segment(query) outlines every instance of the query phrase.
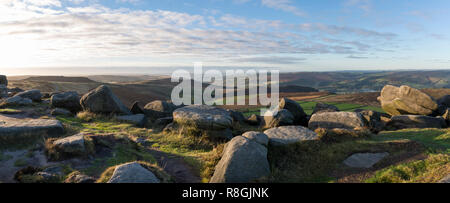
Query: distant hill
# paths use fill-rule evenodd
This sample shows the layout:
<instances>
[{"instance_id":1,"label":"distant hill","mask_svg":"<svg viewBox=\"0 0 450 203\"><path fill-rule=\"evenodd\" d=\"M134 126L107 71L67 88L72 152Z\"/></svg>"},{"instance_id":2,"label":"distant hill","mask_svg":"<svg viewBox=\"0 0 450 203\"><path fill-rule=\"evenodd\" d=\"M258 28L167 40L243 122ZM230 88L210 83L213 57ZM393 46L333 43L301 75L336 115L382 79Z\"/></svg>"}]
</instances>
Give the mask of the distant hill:
<instances>
[{"instance_id":1,"label":"distant hill","mask_svg":"<svg viewBox=\"0 0 450 203\"><path fill-rule=\"evenodd\" d=\"M288 93L305 92L318 92L320 91L314 88L301 86L293 85L289 85L287 86L280 86L279 89L280 93Z\"/></svg>"},{"instance_id":2,"label":"distant hill","mask_svg":"<svg viewBox=\"0 0 450 203\"><path fill-rule=\"evenodd\" d=\"M433 71L390 71L368 72L359 71L331 72L307 72L285 73L280 74L280 85L294 85L305 86L315 88L321 91L326 91L338 93L371 92L379 92L384 86L389 84L398 86L403 85L408 85L412 87L420 89L431 88L450 88L450 70L435 70Z\"/></svg>"},{"instance_id":3,"label":"distant hill","mask_svg":"<svg viewBox=\"0 0 450 203\"><path fill-rule=\"evenodd\" d=\"M64 82L81 83L95 83L95 81L85 77L74 77L56 76L35 76L27 78L26 77L25 81L37 81L56 82Z\"/></svg>"}]
</instances>

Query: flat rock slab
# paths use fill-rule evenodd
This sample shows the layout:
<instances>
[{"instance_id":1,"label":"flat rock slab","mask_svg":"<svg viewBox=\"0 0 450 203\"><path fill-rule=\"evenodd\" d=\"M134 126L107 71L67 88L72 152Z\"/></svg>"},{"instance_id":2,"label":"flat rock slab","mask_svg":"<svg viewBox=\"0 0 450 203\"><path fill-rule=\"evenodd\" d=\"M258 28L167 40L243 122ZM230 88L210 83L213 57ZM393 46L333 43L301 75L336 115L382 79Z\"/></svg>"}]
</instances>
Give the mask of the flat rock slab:
<instances>
[{"instance_id":1,"label":"flat rock slab","mask_svg":"<svg viewBox=\"0 0 450 203\"><path fill-rule=\"evenodd\" d=\"M60 121L56 120L44 119L28 119L26 118L22 119L18 119L0 115L0 139L3 138L2 140L6 140L6 141L10 138L15 139L14 137L20 138L20 136L29 137L37 136L54 137L63 134L64 129Z\"/></svg>"},{"instance_id":2,"label":"flat rock slab","mask_svg":"<svg viewBox=\"0 0 450 203\"><path fill-rule=\"evenodd\" d=\"M138 114L134 115L130 115L120 116L115 117L120 121L129 123L134 124L139 127L144 127L147 121L147 120L144 114Z\"/></svg>"},{"instance_id":3,"label":"flat rock slab","mask_svg":"<svg viewBox=\"0 0 450 203\"><path fill-rule=\"evenodd\" d=\"M390 154L386 152L384 153L360 153L354 154L346 159L343 163L348 166L354 168L370 168L377 163Z\"/></svg>"},{"instance_id":4,"label":"flat rock slab","mask_svg":"<svg viewBox=\"0 0 450 203\"><path fill-rule=\"evenodd\" d=\"M338 128L349 129L353 129L359 127L366 127L367 125L365 120L362 114L353 112L321 112L313 114L309 122L309 128L313 130L318 128L333 129Z\"/></svg>"},{"instance_id":5,"label":"flat rock slab","mask_svg":"<svg viewBox=\"0 0 450 203\"><path fill-rule=\"evenodd\" d=\"M226 110L219 108L210 106L202 105L192 105L194 106L189 106L177 109L173 113L173 117L175 122L182 125L190 126L199 128L205 130L221 130L233 127L232 126L233 120L230 114Z\"/></svg>"},{"instance_id":6,"label":"flat rock slab","mask_svg":"<svg viewBox=\"0 0 450 203\"><path fill-rule=\"evenodd\" d=\"M269 138L269 144L272 145L278 146L285 145L298 142L310 140L318 140L319 138L317 134L307 128L300 126L284 126L282 127L272 128L264 132Z\"/></svg>"},{"instance_id":7,"label":"flat rock slab","mask_svg":"<svg viewBox=\"0 0 450 203\"><path fill-rule=\"evenodd\" d=\"M116 167L112 176L108 182L109 183L160 183L160 180L150 171L140 165L140 164L136 162L131 162L133 163L127 163Z\"/></svg>"},{"instance_id":8,"label":"flat rock slab","mask_svg":"<svg viewBox=\"0 0 450 203\"><path fill-rule=\"evenodd\" d=\"M52 143L58 148L62 150L62 152L67 153L77 153L81 154L85 153L86 150L85 145L85 141L84 136L83 134L80 134L76 135L60 139L57 140Z\"/></svg>"}]
</instances>

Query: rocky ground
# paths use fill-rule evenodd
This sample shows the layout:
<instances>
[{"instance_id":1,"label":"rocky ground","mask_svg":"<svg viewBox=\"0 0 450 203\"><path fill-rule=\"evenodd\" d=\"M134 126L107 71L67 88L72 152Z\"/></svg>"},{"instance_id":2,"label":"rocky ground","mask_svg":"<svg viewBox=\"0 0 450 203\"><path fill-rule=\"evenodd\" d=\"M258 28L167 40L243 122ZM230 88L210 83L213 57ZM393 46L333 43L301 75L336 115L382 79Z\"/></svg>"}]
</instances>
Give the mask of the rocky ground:
<instances>
[{"instance_id":1,"label":"rocky ground","mask_svg":"<svg viewBox=\"0 0 450 203\"><path fill-rule=\"evenodd\" d=\"M158 183L209 182L213 183L262 182L446 182L450 173L449 95L436 99L421 91L405 86L400 87L386 86L378 99L385 113L371 110L342 111L337 107L329 104L317 103L311 113L306 113L299 102L284 97L280 103L278 113L261 117L257 115L245 116L237 111L208 106L177 106L167 101L154 101L144 105L134 104L131 109L124 105L107 85L102 85L82 95L72 91L45 94L37 90L25 90L9 87L6 78L0 78L0 182L117 183Z\"/></svg>"}]
</instances>

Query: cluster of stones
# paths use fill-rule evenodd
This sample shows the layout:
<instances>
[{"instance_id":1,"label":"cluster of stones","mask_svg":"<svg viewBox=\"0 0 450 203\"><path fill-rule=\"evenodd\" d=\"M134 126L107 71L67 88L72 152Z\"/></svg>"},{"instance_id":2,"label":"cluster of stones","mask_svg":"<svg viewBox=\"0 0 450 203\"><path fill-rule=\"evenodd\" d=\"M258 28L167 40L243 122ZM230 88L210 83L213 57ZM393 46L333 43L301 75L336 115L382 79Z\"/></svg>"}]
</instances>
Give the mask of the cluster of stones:
<instances>
[{"instance_id":1,"label":"cluster of stones","mask_svg":"<svg viewBox=\"0 0 450 203\"><path fill-rule=\"evenodd\" d=\"M102 85L82 96L75 92L66 92L50 94L51 115L73 115L80 111L86 111L101 114L116 115L117 120L134 124L140 127L145 127L149 119L153 123L162 127L166 131L183 133L184 130L195 130L211 138L227 140L221 159L216 166L214 174L210 181L214 183L242 183L256 181L270 175L271 171L267 156L269 147L282 147L301 142L314 142L320 139L315 129L368 129L375 133L387 129L418 128L443 128L449 126L449 119L450 95L437 100L418 90L407 86L398 87L388 86L384 87L379 98L382 108L389 114L384 114L368 110L358 110L354 112L340 112L336 106L320 103L315 106L312 116L308 116L297 102L286 98L281 99L276 113L264 116L253 115L247 118L238 112L205 105L177 106L167 101L154 101L141 108L139 102L135 102L131 109L127 108L114 94L108 86ZM0 136L16 136L22 134L56 135L62 133L64 129L59 121L40 119L19 120L0 116ZM108 183L159 183L160 181L152 172L136 162L116 166ZM79 134L65 138L52 140L48 145L58 153L76 156L86 156L91 151L86 135ZM2 106L15 105L25 105L41 101L42 95L39 90L33 90L11 93L7 87L6 77L0 76L0 98L3 98ZM387 153L364 153L350 155L343 163L349 167L362 168L369 168L387 156ZM262 128L267 130L263 132L247 132L239 136L233 137L232 130L237 123L244 123ZM80 174L73 174L71 182L81 182L92 180Z\"/></svg>"}]
</instances>

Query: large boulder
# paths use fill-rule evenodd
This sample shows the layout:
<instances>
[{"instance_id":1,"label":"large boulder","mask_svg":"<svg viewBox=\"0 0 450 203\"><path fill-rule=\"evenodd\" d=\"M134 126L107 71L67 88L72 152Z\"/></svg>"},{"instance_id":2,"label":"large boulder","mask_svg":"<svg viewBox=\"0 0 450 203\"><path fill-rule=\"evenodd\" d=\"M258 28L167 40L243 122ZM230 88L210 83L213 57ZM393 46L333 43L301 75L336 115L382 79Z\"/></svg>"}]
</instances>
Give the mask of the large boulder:
<instances>
[{"instance_id":1,"label":"large boulder","mask_svg":"<svg viewBox=\"0 0 450 203\"><path fill-rule=\"evenodd\" d=\"M4 75L0 75L0 85L3 85L8 86L8 81L6 76Z\"/></svg>"},{"instance_id":2,"label":"large boulder","mask_svg":"<svg viewBox=\"0 0 450 203\"><path fill-rule=\"evenodd\" d=\"M68 137L55 140L48 144L47 145L47 154L54 160L58 160L66 158L70 158L78 156L86 156L88 153L88 149L86 146L85 135L81 133L79 134Z\"/></svg>"},{"instance_id":3,"label":"large boulder","mask_svg":"<svg viewBox=\"0 0 450 203\"><path fill-rule=\"evenodd\" d=\"M133 115L129 115L119 116L116 117L118 121L120 121L130 123L135 125L139 127L144 127L146 125L147 121L147 120L144 114L137 114Z\"/></svg>"},{"instance_id":4,"label":"large boulder","mask_svg":"<svg viewBox=\"0 0 450 203\"><path fill-rule=\"evenodd\" d=\"M309 128L313 130L319 128L332 129L336 128L351 129L362 127L368 127L367 122L361 113L353 112L324 112L322 113L317 113L312 116L309 122Z\"/></svg>"},{"instance_id":5,"label":"large boulder","mask_svg":"<svg viewBox=\"0 0 450 203\"><path fill-rule=\"evenodd\" d=\"M322 103L317 103L314 109L312 114L318 113L321 112L339 112L339 111L338 107L337 107L333 105Z\"/></svg>"},{"instance_id":6,"label":"large boulder","mask_svg":"<svg viewBox=\"0 0 450 203\"><path fill-rule=\"evenodd\" d=\"M151 102L145 105L144 109L149 110L151 110L161 112L166 112L170 114L175 110L177 109L177 106L170 102L158 100Z\"/></svg>"},{"instance_id":7,"label":"large boulder","mask_svg":"<svg viewBox=\"0 0 450 203\"><path fill-rule=\"evenodd\" d=\"M1 85L0 83L0 99L8 97L8 89L5 85Z\"/></svg>"},{"instance_id":8,"label":"large boulder","mask_svg":"<svg viewBox=\"0 0 450 203\"><path fill-rule=\"evenodd\" d=\"M267 157L268 149L262 145L254 141L252 141L242 136L237 136L227 143L226 147L224 150L222 158L216 166L214 174L209 183L248 183L255 180L270 175L270 166Z\"/></svg>"},{"instance_id":9,"label":"large boulder","mask_svg":"<svg viewBox=\"0 0 450 203\"><path fill-rule=\"evenodd\" d=\"M179 108L175 105L173 103L159 100L156 100L145 105L144 109L140 110L151 120L156 120L160 118L169 117L172 115L173 111ZM133 110L134 112L138 112L137 107L133 106Z\"/></svg>"},{"instance_id":10,"label":"large boulder","mask_svg":"<svg viewBox=\"0 0 450 203\"><path fill-rule=\"evenodd\" d=\"M80 101L83 110L95 113L109 114L113 113L118 114L123 114L127 115L131 114L130 110L117 98L108 86L101 85L83 96Z\"/></svg>"},{"instance_id":11,"label":"large boulder","mask_svg":"<svg viewBox=\"0 0 450 203\"><path fill-rule=\"evenodd\" d=\"M82 108L80 104L80 97L77 92L64 92L62 93L57 93L52 95L50 100L51 106L55 107L56 108L62 108L67 109L74 113L81 111Z\"/></svg>"},{"instance_id":12,"label":"large boulder","mask_svg":"<svg viewBox=\"0 0 450 203\"><path fill-rule=\"evenodd\" d=\"M35 89L33 90L29 90L22 92L19 93L14 96L19 96L23 98L27 98L33 100L31 101L39 102L41 101L42 95L40 91L40 90Z\"/></svg>"},{"instance_id":13,"label":"large boulder","mask_svg":"<svg viewBox=\"0 0 450 203\"><path fill-rule=\"evenodd\" d=\"M303 109L298 102L285 98L284 98L280 100L279 107L280 111L282 109L288 110L293 116L294 117L293 122L294 125L298 125L307 126L308 122L307 115L304 111Z\"/></svg>"},{"instance_id":14,"label":"large boulder","mask_svg":"<svg viewBox=\"0 0 450 203\"><path fill-rule=\"evenodd\" d=\"M246 119L244 115L240 112L227 109L227 110L235 123L241 123L245 121Z\"/></svg>"},{"instance_id":15,"label":"large boulder","mask_svg":"<svg viewBox=\"0 0 450 203\"><path fill-rule=\"evenodd\" d=\"M34 138L51 137L56 137L61 135L65 132L62 124L60 121L47 119L17 119L4 116L0 116L0 143L17 143L21 141L26 141Z\"/></svg>"},{"instance_id":16,"label":"large boulder","mask_svg":"<svg viewBox=\"0 0 450 203\"><path fill-rule=\"evenodd\" d=\"M304 141L314 140L318 140L319 136L314 132L302 126L284 126L282 127L272 128L265 131L264 134L266 134L269 138L269 144L273 146L281 146L299 142Z\"/></svg>"},{"instance_id":17,"label":"large boulder","mask_svg":"<svg viewBox=\"0 0 450 203\"><path fill-rule=\"evenodd\" d=\"M447 126L445 120L441 117L434 117L418 115L402 115L400 116L393 116L389 122L386 125L388 129L397 129L416 128L444 128Z\"/></svg>"},{"instance_id":18,"label":"large boulder","mask_svg":"<svg viewBox=\"0 0 450 203\"><path fill-rule=\"evenodd\" d=\"M357 109L359 110L355 110L355 112L361 113L363 116L368 122L368 124L372 132L379 132L383 130L385 126L385 124L382 120L382 116L386 116L382 114L382 113L370 110L363 110Z\"/></svg>"},{"instance_id":19,"label":"large boulder","mask_svg":"<svg viewBox=\"0 0 450 203\"><path fill-rule=\"evenodd\" d=\"M261 125L262 120L261 116L255 115L257 114L252 114L252 115L248 117L245 121L246 123L250 125L257 126Z\"/></svg>"},{"instance_id":20,"label":"large boulder","mask_svg":"<svg viewBox=\"0 0 450 203\"><path fill-rule=\"evenodd\" d=\"M439 99L438 99L437 103L442 106L449 108L450 108L450 95L445 95L447 96L444 96Z\"/></svg>"},{"instance_id":21,"label":"large boulder","mask_svg":"<svg viewBox=\"0 0 450 203\"><path fill-rule=\"evenodd\" d=\"M136 162L131 162L133 163L128 163L120 165L115 167L112 177L109 179L108 183L160 183L160 181L154 174L154 173L149 170L145 168L140 164Z\"/></svg>"},{"instance_id":22,"label":"large boulder","mask_svg":"<svg viewBox=\"0 0 450 203\"><path fill-rule=\"evenodd\" d=\"M381 95L378 99L381 103L383 109L388 113L393 116L400 115L432 115L438 108L438 104L434 101L432 97L416 89L412 88L408 86L394 87L396 86L387 85L382 89Z\"/></svg>"},{"instance_id":23,"label":"large boulder","mask_svg":"<svg viewBox=\"0 0 450 203\"><path fill-rule=\"evenodd\" d=\"M139 101L135 101L132 106L131 109L131 113L134 114L144 114L144 112L140 106L139 105L140 102Z\"/></svg>"},{"instance_id":24,"label":"large boulder","mask_svg":"<svg viewBox=\"0 0 450 203\"><path fill-rule=\"evenodd\" d=\"M250 140L250 141L254 141L262 145L267 147L269 143L269 137L265 134L261 132L253 131L249 131L251 132L247 132L243 134L242 135L242 136Z\"/></svg>"},{"instance_id":25,"label":"large boulder","mask_svg":"<svg viewBox=\"0 0 450 203\"><path fill-rule=\"evenodd\" d=\"M3 101L0 105L0 107L7 107L20 106L24 106L32 104L32 100L27 98L23 98L19 96L14 96L9 98L8 98Z\"/></svg>"},{"instance_id":26,"label":"large boulder","mask_svg":"<svg viewBox=\"0 0 450 203\"><path fill-rule=\"evenodd\" d=\"M233 120L229 113L225 110L220 108L210 106L202 105L192 105L194 106L189 106L177 109L173 113L173 118L175 122L181 125L194 127L206 130L219 130L231 128Z\"/></svg>"},{"instance_id":27,"label":"large boulder","mask_svg":"<svg viewBox=\"0 0 450 203\"><path fill-rule=\"evenodd\" d=\"M264 115L265 126L266 128L270 128L282 126L293 125L294 123L294 119L295 119L291 112L285 109L282 109L275 113L277 114L270 113L266 113L265 117Z\"/></svg>"}]
</instances>

